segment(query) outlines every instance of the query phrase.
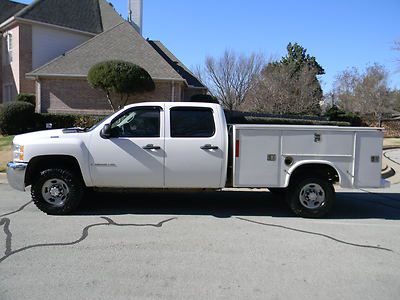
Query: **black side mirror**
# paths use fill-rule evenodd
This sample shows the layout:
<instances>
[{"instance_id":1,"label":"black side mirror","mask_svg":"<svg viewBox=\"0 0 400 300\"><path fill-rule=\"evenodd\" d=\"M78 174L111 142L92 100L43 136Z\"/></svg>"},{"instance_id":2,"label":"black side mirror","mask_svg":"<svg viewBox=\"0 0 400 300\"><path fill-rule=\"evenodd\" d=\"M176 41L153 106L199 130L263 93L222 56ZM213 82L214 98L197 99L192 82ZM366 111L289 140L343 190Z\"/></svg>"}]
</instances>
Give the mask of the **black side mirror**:
<instances>
[{"instance_id":1,"label":"black side mirror","mask_svg":"<svg viewBox=\"0 0 400 300\"><path fill-rule=\"evenodd\" d=\"M109 124L105 124L102 130L101 131L100 136L105 139L107 139L111 138L111 125Z\"/></svg>"}]
</instances>

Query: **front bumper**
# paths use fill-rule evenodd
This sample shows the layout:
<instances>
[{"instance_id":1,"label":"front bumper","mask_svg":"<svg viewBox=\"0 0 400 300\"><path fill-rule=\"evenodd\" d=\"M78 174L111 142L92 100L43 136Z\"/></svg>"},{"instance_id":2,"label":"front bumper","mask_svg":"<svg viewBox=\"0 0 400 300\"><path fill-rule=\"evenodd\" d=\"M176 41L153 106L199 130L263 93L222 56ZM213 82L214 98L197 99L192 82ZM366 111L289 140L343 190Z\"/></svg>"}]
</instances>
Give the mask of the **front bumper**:
<instances>
[{"instance_id":1,"label":"front bumper","mask_svg":"<svg viewBox=\"0 0 400 300\"><path fill-rule=\"evenodd\" d=\"M25 176L27 165L27 163L17 163L11 162L7 164L7 177L9 185L13 188L20 191L25 191Z\"/></svg>"}]
</instances>

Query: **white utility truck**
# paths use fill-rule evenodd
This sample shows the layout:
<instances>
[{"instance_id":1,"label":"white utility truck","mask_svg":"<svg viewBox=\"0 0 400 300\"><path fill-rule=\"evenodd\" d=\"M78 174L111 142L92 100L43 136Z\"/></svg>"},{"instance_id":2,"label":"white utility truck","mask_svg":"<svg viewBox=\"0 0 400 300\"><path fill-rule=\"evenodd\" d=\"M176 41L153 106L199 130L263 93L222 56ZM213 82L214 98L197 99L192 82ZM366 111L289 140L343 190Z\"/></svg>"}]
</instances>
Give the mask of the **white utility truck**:
<instances>
[{"instance_id":1,"label":"white utility truck","mask_svg":"<svg viewBox=\"0 0 400 300\"><path fill-rule=\"evenodd\" d=\"M90 129L77 128L36 132L16 136L13 141L13 162L9 163L7 171L9 183L13 188L23 191L30 185L33 200L39 209L49 214L66 214L77 208L87 188L100 189L195 190L218 190L226 187L243 188L265 188L284 195L294 213L303 217L320 217L331 210L335 198L334 183L346 188L383 188L389 183L381 179L381 163L383 132L378 128L333 127L329 126L240 125L227 126L225 115L221 105L205 103L186 103L156 102L130 105L112 115Z\"/></svg>"}]
</instances>

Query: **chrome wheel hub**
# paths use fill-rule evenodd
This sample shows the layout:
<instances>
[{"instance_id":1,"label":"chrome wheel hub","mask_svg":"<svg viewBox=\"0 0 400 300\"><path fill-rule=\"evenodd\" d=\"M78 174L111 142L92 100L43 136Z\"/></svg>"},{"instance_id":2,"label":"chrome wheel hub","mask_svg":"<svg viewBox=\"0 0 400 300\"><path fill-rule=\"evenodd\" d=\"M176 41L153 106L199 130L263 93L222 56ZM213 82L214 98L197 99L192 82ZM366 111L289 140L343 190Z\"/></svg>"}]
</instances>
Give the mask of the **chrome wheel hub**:
<instances>
[{"instance_id":1,"label":"chrome wheel hub","mask_svg":"<svg viewBox=\"0 0 400 300\"><path fill-rule=\"evenodd\" d=\"M315 209L319 208L325 204L325 193L323 189L320 185L313 183L311 183L306 185L301 189L299 197L300 203L305 207L309 209Z\"/></svg>"},{"instance_id":2,"label":"chrome wheel hub","mask_svg":"<svg viewBox=\"0 0 400 300\"><path fill-rule=\"evenodd\" d=\"M66 201L69 194L69 190L68 186L65 181L55 178L53 179L48 180L43 184L42 191L42 195L44 200L48 203L55 206L60 206L64 205L65 201Z\"/></svg>"}]
</instances>

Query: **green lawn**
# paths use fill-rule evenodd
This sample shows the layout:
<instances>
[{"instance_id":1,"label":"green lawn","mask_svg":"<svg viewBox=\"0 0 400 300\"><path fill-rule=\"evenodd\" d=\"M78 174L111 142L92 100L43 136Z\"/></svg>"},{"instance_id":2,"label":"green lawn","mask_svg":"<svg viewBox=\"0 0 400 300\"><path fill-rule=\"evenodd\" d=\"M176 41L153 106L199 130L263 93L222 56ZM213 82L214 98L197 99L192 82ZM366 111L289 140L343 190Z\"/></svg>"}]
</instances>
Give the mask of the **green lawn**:
<instances>
[{"instance_id":1,"label":"green lawn","mask_svg":"<svg viewBox=\"0 0 400 300\"><path fill-rule=\"evenodd\" d=\"M6 169L6 165L11 159L11 153L12 141L14 137L15 136L1 136L0 134L0 172L4 172Z\"/></svg>"}]
</instances>

